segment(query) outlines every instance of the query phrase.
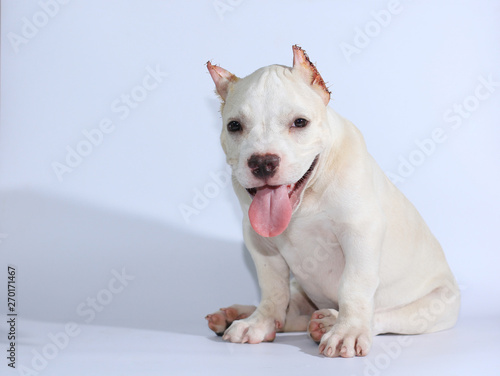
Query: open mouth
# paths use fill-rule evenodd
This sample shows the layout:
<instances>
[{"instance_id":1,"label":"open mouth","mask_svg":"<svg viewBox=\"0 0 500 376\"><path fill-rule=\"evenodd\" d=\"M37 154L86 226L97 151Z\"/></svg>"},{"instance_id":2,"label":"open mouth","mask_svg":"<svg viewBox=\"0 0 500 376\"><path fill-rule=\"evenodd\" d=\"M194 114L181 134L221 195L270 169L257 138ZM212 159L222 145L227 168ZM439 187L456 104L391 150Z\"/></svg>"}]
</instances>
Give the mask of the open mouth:
<instances>
[{"instance_id":1,"label":"open mouth","mask_svg":"<svg viewBox=\"0 0 500 376\"><path fill-rule=\"evenodd\" d=\"M261 187L251 188L247 188L247 191L253 199L248 212L250 222L254 230L260 235L266 237L271 237L279 235L285 230L289 223L293 212L298 206L300 202L300 197L303 190L317 163L319 155L315 157L310 167L298 181L292 184L284 185L266 185Z\"/></svg>"},{"instance_id":2,"label":"open mouth","mask_svg":"<svg viewBox=\"0 0 500 376\"><path fill-rule=\"evenodd\" d=\"M305 183L308 179L315 167L317 163L319 155L315 157L315 158L310 167L300 179L296 183L287 185L286 186L289 198L300 189ZM265 185L265 186L254 188L246 188L247 192L253 197L256 195L258 190L265 188L277 188L280 186L275 186Z\"/></svg>"}]
</instances>

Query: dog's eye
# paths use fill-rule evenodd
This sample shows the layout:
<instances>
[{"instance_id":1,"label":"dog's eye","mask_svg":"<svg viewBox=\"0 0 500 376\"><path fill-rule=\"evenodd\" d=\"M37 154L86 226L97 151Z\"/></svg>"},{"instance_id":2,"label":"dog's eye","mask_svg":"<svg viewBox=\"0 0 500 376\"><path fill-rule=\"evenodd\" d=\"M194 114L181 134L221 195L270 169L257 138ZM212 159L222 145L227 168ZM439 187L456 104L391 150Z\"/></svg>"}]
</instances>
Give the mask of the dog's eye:
<instances>
[{"instance_id":1,"label":"dog's eye","mask_svg":"<svg viewBox=\"0 0 500 376\"><path fill-rule=\"evenodd\" d=\"M230 121L227 126L228 131L231 132L238 132L242 130L242 128L241 124L237 121Z\"/></svg>"},{"instance_id":2,"label":"dog's eye","mask_svg":"<svg viewBox=\"0 0 500 376\"><path fill-rule=\"evenodd\" d=\"M307 126L308 122L307 120L302 118L299 118L294 121L294 125L293 126L298 128L302 128L306 126Z\"/></svg>"}]
</instances>

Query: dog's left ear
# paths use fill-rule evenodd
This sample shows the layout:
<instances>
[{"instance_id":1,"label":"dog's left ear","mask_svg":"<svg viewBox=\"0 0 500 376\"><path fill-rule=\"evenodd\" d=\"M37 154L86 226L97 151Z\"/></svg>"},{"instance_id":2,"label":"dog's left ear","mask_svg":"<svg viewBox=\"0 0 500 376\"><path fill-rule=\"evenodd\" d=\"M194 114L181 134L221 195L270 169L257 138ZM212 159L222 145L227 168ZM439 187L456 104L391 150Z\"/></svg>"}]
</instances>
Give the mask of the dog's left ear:
<instances>
[{"instance_id":1,"label":"dog's left ear","mask_svg":"<svg viewBox=\"0 0 500 376\"><path fill-rule=\"evenodd\" d=\"M326 85L318 71L305 52L302 48L297 45L292 46L293 50L293 71L298 71L300 74L312 87L321 97L325 105L329 104L330 96L330 92L327 88Z\"/></svg>"},{"instance_id":2,"label":"dog's left ear","mask_svg":"<svg viewBox=\"0 0 500 376\"><path fill-rule=\"evenodd\" d=\"M209 72L216 86L217 93L219 94L223 101L225 101L229 90L230 83L238 81L238 77L226 70L218 66L212 64L208 60L207 67Z\"/></svg>"}]
</instances>

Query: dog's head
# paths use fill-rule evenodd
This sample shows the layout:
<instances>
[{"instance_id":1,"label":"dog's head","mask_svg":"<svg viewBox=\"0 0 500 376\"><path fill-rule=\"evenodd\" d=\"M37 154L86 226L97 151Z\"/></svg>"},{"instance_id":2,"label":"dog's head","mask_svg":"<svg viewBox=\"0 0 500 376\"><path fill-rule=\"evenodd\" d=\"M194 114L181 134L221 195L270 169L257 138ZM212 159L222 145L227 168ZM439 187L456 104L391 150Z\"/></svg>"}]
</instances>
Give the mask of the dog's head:
<instances>
[{"instance_id":1,"label":"dog's head","mask_svg":"<svg viewBox=\"0 0 500 376\"><path fill-rule=\"evenodd\" d=\"M326 119L327 115L326 107L330 98L330 93L320 75L303 50L297 46L293 46L293 68L276 65L261 68L245 78L239 78L222 68L208 62L207 67L215 83L217 92L222 100L221 110L223 122L221 142L229 164L238 183L247 190L252 199L249 211L250 222L257 233L265 237L278 235L286 229L293 213L299 206L305 191L315 173L315 168L329 139L329 132Z\"/></svg>"}]
</instances>

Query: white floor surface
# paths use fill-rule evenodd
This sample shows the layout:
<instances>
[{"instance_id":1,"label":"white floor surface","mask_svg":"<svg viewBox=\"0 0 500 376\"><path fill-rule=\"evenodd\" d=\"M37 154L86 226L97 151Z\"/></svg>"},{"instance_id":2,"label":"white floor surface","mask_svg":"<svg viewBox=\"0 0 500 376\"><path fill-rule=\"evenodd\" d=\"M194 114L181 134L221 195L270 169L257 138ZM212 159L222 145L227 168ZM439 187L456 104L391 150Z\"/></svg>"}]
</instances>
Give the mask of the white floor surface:
<instances>
[{"instance_id":1,"label":"white floor surface","mask_svg":"<svg viewBox=\"0 0 500 376\"><path fill-rule=\"evenodd\" d=\"M66 337L64 324L19 320L17 324L18 340L16 347L16 370L9 368L4 357L0 370L0 375L44 375L63 376L104 375L109 376L122 375L219 375L312 375L318 373L333 375L427 375L500 375L500 317L485 318L462 318L454 329L429 335L409 336L384 335L376 337L370 354L364 358L342 359L329 359L318 355L317 345L303 333L279 334L274 342L255 345L226 343L209 331L201 320L195 325L200 335L100 326L78 325L75 337ZM2 333L2 339L5 344L6 333Z\"/></svg>"}]
</instances>

